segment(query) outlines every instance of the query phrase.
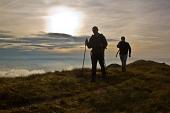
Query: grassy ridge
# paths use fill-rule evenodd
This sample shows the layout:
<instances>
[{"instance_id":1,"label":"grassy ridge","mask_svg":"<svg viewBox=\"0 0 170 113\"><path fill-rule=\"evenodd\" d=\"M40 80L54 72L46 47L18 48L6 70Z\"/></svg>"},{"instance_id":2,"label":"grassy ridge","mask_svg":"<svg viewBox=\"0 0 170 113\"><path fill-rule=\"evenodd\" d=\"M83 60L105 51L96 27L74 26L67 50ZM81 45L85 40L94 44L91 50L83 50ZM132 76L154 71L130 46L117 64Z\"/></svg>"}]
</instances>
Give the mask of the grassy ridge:
<instances>
[{"instance_id":1,"label":"grassy ridge","mask_svg":"<svg viewBox=\"0 0 170 113\"><path fill-rule=\"evenodd\" d=\"M108 79L104 81L99 78L97 80L95 83L90 83L90 70L86 69L84 72L84 76L81 76L81 71L77 69L70 71L57 72L38 75L32 75L28 77L8 78L0 78L0 113L165 113L170 112L170 66L150 61L146 61L140 60L128 65L128 71L124 73L120 72L120 68L114 68L110 66L107 70ZM100 73L97 74L100 75Z\"/></svg>"}]
</instances>

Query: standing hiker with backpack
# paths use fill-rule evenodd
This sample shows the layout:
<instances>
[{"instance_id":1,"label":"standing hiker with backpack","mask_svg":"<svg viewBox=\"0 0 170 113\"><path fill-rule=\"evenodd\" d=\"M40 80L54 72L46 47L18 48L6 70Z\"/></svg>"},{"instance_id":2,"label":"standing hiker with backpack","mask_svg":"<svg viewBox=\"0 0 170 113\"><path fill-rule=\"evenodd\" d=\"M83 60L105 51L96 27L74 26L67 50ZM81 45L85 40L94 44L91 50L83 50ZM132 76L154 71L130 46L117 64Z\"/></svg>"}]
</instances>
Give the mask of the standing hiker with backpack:
<instances>
[{"instance_id":1,"label":"standing hiker with backpack","mask_svg":"<svg viewBox=\"0 0 170 113\"><path fill-rule=\"evenodd\" d=\"M106 48L108 44L106 39L104 35L99 33L98 31L98 27L96 26L95 25L92 29L93 33L94 33L89 40L89 42L87 38L85 42L85 43L89 49L93 49L91 50L91 54L92 70L92 77L91 82L95 82L96 78L96 74L97 62L99 61L100 66L101 68L102 74L102 78L105 79L106 77L105 61L104 57L104 53Z\"/></svg>"},{"instance_id":2,"label":"standing hiker with backpack","mask_svg":"<svg viewBox=\"0 0 170 113\"><path fill-rule=\"evenodd\" d=\"M129 43L125 41L125 37L123 35L121 38L121 41L118 43L117 48L119 48L118 53L117 53L118 55L119 52L121 62L122 64L122 72L125 72L126 70L126 63L128 55L128 51L129 53L129 57L131 57L131 48ZM116 58L117 56L116 54Z\"/></svg>"}]
</instances>

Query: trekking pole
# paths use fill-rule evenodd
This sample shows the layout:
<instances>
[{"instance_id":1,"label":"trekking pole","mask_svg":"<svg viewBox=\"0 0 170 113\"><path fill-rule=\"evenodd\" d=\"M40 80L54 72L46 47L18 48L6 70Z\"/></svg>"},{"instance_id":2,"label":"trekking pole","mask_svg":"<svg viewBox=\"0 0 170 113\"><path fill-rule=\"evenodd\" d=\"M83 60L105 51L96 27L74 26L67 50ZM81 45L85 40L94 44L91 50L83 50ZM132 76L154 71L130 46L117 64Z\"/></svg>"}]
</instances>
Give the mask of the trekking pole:
<instances>
[{"instance_id":1,"label":"trekking pole","mask_svg":"<svg viewBox=\"0 0 170 113\"><path fill-rule=\"evenodd\" d=\"M84 54L83 59L82 70L82 74L83 76L84 66L85 59L86 51L86 43L85 45Z\"/></svg>"}]
</instances>

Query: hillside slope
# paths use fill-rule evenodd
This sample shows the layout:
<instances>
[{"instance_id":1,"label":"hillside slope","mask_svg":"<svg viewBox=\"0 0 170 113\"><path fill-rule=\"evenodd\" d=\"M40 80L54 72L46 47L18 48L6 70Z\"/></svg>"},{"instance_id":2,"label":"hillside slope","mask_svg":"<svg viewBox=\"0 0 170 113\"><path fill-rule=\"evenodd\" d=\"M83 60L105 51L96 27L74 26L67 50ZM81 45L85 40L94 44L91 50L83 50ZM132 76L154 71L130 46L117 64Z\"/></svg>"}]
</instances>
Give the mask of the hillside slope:
<instances>
[{"instance_id":1,"label":"hillside slope","mask_svg":"<svg viewBox=\"0 0 170 113\"><path fill-rule=\"evenodd\" d=\"M77 69L71 71L55 72L53 73L51 72L39 75L32 75L28 77L8 78L0 78L0 113L159 113L166 113L170 112L170 66L164 64L158 63L151 61L147 61L141 60L135 62L128 65L127 72L122 73L119 66L113 68L112 66L108 67L107 70L108 79L104 81L99 78L97 80L94 84L90 82L90 69L85 69L83 77L81 74L81 70ZM98 72L98 77L100 74Z\"/></svg>"}]
</instances>

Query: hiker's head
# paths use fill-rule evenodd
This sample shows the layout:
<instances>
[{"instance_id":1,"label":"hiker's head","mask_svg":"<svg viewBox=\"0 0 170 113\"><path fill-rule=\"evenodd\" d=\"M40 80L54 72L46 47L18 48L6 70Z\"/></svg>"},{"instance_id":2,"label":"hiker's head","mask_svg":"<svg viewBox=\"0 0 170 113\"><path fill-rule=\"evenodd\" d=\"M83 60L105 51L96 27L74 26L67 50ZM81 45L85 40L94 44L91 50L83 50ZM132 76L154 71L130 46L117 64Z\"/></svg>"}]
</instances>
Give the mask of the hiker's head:
<instances>
[{"instance_id":1,"label":"hiker's head","mask_svg":"<svg viewBox=\"0 0 170 113\"><path fill-rule=\"evenodd\" d=\"M125 37L123 35L121 38L121 41L125 41Z\"/></svg>"},{"instance_id":2,"label":"hiker's head","mask_svg":"<svg viewBox=\"0 0 170 113\"><path fill-rule=\"evenodd\" d=\"M96 26L95 25L92 29L93 33L96 34L98 33L98 27Z\"/></svg>"}]
</instances>

